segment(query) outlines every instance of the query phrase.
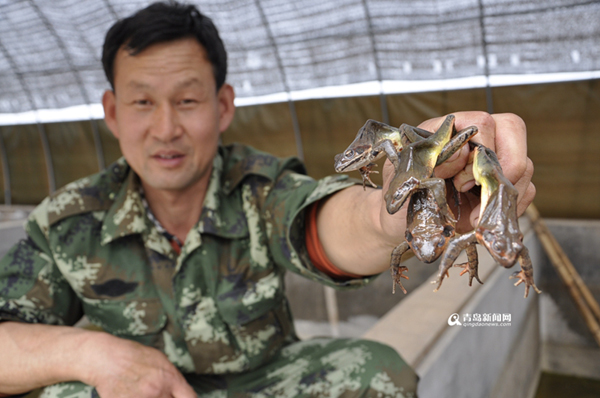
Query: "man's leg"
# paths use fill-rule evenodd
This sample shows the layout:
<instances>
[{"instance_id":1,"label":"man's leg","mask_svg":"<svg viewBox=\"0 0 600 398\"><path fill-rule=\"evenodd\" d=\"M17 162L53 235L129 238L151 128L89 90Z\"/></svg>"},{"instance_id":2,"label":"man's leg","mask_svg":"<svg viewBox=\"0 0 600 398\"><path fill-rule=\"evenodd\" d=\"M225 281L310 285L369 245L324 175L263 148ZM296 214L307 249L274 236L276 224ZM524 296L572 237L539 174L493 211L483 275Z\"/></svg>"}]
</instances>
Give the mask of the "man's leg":
<instances>
[{"instance_id":1,"label":"man's leg","mask_svg":"<svg viewBox=\"0 0 600 398\"><path fill-rule=\"evenodd\" d=\"M99 397L94 387L78 382L65 382L45 387L38 398L99 398Z\"/></svg>"},{"instance_id":2,"label":"man's leg","mask_svg":"<svg viewBox=\"0 0 600 398\"><path fill-rule=\"evenodd\" d=\"M336 339L320 338L295 343L283 349L280 354L268 364L254 371L230 378L228 382L230 397L240 398L245 397L259 398L264 397L384 397L415 398L418 378L414 372L391 347L367 340L351 339Z\"/></svg>"}]
</instances>

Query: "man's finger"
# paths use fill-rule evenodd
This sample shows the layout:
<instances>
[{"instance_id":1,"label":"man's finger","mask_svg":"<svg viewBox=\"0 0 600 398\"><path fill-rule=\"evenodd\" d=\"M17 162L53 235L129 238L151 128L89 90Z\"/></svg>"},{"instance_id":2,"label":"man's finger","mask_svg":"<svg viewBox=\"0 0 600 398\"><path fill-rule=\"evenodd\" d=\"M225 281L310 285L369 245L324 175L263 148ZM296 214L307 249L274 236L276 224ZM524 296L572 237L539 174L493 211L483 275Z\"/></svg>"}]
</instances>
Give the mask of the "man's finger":
<instances>
[{"instance_id":1,"label":"man's finger","mask_svg":"<svg viewBox=\"0 0 600 398\"><path fill-rule=\"evenodd\" d=\"M198 398L196 393L183 377L181 377L181 380L177 380L174 384L172 390L172 398Z\"/></svg>"},{"instance_id":2,"label":"man's finger","mask_svg":"<svg viewBox=\"0 0 600 398\"><path fill-rule=\"evenodd\" d=\"M502 114L492 115L496 123L497 129L497 139L495 145L495 151L503 170L503 174L514 184L518 182L526 171L528 158L527 157L527 146L526 127L524 121L519 117L513 114Z\"/></svg>"},{"instance_id":3,"label":"man's finger","mask_svg":"<svg viewBox=\"0 0 600 398\"><path fill-rule=\"evenodd\" d=\"M520 180L515 183L515 187L519 192L519 196L517 210L518 215L522 215L525 210L532 202L534 198L536 193L536 188L531 181L533 174L534 168L533 163L531 159L527 158L526 167L524 172Z\"/></svg>"}]
</instances>

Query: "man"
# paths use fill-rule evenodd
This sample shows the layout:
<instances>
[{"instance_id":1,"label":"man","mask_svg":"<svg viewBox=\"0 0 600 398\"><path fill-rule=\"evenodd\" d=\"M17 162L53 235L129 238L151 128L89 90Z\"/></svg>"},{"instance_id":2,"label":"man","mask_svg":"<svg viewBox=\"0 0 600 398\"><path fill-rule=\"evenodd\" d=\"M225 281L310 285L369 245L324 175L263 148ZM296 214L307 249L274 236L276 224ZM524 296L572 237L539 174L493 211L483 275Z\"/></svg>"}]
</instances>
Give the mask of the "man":
<instances>
[{"instance_id":1,"label":"man","mask_svg":"<svg viewBox=\"0 0 600 398\"><path fill-rule=\"evenodd\" d=\"M390 252L404 235L406 211L389 216L382 198L385 190L363 189L341 176L315 181L301 174L304 168L294 159L281 160L243 146L218 147L219 135L229 126L234 114L234 90L225 82L226 54L212 22L193 7L171 3L153 5L114 25L107 35L103 55L105 71L113 89L103 95L106 123L119 141L124 158L101 173L71 184L45 200L31 215L27 225L28 239L16 245L0 264L0 393L15 394L46 386L43 397L73 397L318 396L415 396L417 376L390 347L362 340L324 339L297 342L281 280L286 269L339 288L359 286L389 267ZM525 126L517 116L457 113L457 128L475 123L480 129L478 140L497 152L507 175L520 191L520 213L531 202L536 190L530 182L533 167L526 155ZM474 185L466 148L435 171L439 177L451 178L462 193ZM474 225L478 201L465 202L463 228ZM105 332L70 327L84 314ZM421 126L433 130L442 122L438 118ZM384 174L388 182L392 172L388 165Z\"/></svg>"}]
</instances>

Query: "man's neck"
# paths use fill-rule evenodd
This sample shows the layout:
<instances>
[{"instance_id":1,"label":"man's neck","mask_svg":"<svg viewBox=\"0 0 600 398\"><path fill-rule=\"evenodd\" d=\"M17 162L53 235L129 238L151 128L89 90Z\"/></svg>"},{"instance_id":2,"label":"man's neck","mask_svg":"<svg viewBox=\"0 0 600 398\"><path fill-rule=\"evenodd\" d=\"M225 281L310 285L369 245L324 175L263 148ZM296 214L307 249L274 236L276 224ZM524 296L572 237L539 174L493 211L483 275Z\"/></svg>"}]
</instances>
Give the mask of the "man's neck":
<instances>
[{"instance_id":1,"label":"man's neck","mask_svg":"<svg viewBox=\"0 0 600 398\"><path fill-rule=\"evenodd\" d=\"M171 234L176 236L181 242L185 242L187 235L199 219L201 214L204 200L212 172L208 172L206 177L201 180L196 184L183 191L171 191L156 189L142 182L144 194L153 214L164 228Z\"/></svg>"}]
</instances>

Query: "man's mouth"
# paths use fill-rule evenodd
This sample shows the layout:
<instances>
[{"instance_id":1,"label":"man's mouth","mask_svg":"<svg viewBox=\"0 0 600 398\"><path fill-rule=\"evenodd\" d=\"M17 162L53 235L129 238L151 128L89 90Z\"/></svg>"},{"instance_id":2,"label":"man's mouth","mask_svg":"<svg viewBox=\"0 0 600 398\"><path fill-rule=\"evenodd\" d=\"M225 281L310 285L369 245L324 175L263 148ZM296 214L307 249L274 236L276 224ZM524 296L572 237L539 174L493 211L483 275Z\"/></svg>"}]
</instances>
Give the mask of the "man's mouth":
<instances>
[{"instance_id":1,"label":"man's mouth","mask_svg":"<svg viewBox=\"0 0 600 398\"><path fill-rule=\"evenodd\" d=\"M158 154L154 156L157 157L161 159L172 159L182 157L184 156L181 154Z\"/></svg>"},{"instance_id":2,"label":"man's mouth","mask_svg":"<svg viewBox=\"0 0 600 398\"><path fill-rule=\"evenodd\" d=\"M170 151L160 151L153 154L152 157L154 159L164 166L169 167L175 167L181 164L181 163L185 157L185 153Z\"/></svg>"}]
</instances>

